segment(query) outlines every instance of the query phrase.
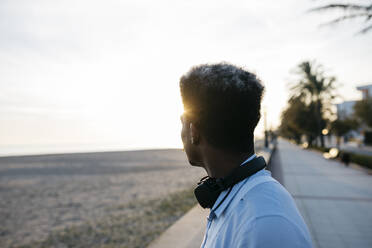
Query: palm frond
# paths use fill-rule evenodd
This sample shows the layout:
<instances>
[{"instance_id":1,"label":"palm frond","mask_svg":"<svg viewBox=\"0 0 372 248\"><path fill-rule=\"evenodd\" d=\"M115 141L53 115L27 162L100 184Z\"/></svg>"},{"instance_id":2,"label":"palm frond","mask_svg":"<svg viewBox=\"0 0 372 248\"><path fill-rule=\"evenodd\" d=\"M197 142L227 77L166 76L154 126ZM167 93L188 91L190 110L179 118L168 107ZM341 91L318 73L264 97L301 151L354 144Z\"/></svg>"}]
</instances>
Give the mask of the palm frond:
<instances>
[{"instance_id":1,"label":"palm frond","mask_svg":"<svg viewBox=\"0 0 372 248\"><path fill-rule=\"evenodd\" d=\"M358 18L365 17L369 18L369 15L365 13L360 13L358 14L353 14L342 16L331 21L321 24L320 26L326 26L336 24L338 23L346 20Z\"/></svg>"},{"instance_id":2,"label":"palm frond","mask_svg":"<svg viewBox=\"0 0 372 248\"><path fill-rule=\"evenodd\" d=\"M331 25L336 24L343 21L351 19L364 18L364 23L366 23L367 27L365 27L357 33L355 34L364 34L370 31L371 31L372 28L369 22L372 18L372 2L364 4L329 4L318 7L313 8L307 11L310 12L315 12L335 10L342 10L346 13L345 14L335 19L331 20L332 21L319 25L322 26Z\"/></svg>"},{"instance_id":3,"label":"palm frond","mask_svg":"<svg viewBox=\"0 0 372 248\"><path fill-rule=\"evenodd\" d=\"M310 9L309 12L322 11L326 11L334 9L351 10L363 10L367 11L371 9L372 9L372 5L367 5L349 4L329 4L327 5L326 5Z\"/></svg>"},{"instance_id":4,"label":"palm frond","mask_svg":"<svg viewBox=\"0 0 372 248\"><path fill-rule=\"evenodd\" d=\"M372 31L372 24L368 26L359 31L357 34L364 34L370 31L371 29Z\"/></svg>"}]
</instances>

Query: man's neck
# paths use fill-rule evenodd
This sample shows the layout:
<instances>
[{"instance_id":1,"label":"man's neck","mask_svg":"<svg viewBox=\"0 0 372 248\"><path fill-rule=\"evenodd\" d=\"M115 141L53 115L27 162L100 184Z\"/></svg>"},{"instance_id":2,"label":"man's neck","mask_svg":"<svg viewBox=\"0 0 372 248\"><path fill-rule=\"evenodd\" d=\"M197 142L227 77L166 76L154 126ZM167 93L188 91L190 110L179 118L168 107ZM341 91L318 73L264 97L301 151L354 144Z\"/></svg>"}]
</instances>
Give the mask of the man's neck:
<instances>
[{"instance_id":1,"label":"man's neck","mask_svg":"<svg viewBox=\"0 0 372 248\"><path fill-rule=\"evenodd\" d=\"M250 152L238 153L225 152L220 150L213 149L208 151L203 157L204 167L210 177L217 178L223 178L229 175L233 170L239 166L246 160L254 154L254 149Z\"/></svg>"}]
</instances>

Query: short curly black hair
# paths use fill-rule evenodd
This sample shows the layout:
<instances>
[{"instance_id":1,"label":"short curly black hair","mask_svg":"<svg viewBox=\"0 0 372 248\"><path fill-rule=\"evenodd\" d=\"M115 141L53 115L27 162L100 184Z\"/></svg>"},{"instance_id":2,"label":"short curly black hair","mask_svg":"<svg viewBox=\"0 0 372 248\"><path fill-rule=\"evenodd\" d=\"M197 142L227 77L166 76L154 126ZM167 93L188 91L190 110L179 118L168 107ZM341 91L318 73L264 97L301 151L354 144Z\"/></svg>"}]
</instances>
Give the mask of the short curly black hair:
<instances>
[{"instance_id":1,"label":"short curly black hair","mask_svg":"<svg viewBox=\"0 0 372 248\"><path fill-rule=\"evenodd\" d=\"M241 68L228 63L220 63L216 64L206 64L195 66L187 73L180 78L180 88L185 114L200 130L209 144L218 148L225 149L236 152L251 152L254 148L254 131L260 118L260 109L264 88L260 80L253 74Z\"/></svg>"}]
</instances>

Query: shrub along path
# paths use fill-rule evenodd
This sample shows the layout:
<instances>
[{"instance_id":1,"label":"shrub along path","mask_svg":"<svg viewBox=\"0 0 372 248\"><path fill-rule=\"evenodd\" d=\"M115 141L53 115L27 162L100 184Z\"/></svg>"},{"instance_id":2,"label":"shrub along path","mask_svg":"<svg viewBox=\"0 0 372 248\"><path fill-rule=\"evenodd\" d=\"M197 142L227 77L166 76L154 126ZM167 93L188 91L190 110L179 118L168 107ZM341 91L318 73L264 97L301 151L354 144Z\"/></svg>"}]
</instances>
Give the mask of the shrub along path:
<instances>
[{"instance_id":1,"label":"shrub along path","mask_svg":"<svg viewBox=\"0 0 372 248\"><path fill-rule=\"evenodd\" d=\"M372 155L366 154L368 153L363 154L361 153L357 150L355 150L355 152L348 150L342 150L342 148L339 152L338 157L340 160L343 154L347 154L349 157L350 162L359 165L368 169L372 169ZM325 153L330 151L330 148L317 146L313 146L309 148L315 150Z\"/></svg>"}]
</instances>

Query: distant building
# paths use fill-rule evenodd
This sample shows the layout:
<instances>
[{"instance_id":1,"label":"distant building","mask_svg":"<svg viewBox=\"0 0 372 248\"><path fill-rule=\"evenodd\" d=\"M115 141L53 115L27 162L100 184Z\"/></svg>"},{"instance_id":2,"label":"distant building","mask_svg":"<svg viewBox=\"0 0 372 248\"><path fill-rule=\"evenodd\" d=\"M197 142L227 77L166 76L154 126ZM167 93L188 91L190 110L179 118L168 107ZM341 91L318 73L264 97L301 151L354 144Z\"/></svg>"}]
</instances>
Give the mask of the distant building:
<instances>
[{"instance_id":1,"label":"distant building","mask_svg":"<svg viewBox=\"0 0 372 248\"><path fill-rule=\"evenodd\" d=\"M337 111L337 118L340 120L344 120L347 118L352 118L354 113L354 106L359 100L355 101L347 101L337 104L336 103ZM366 131L369 129L365 127L360 127L355 130L352 130L347 133L343 138L344 142L348 142L346 141L352 139L358 143L359 145L363 143L368 143L364 137L365 135L366 137ZM362 100L372 97L372 84L368 84L370 85L365 85L356 87L357 90L361 91L362 95Z\"/></svg>"},{"instance_id":2,"label":"distant building","mask_svg":"<svg viewBox=\"0 0 372 248\"><path fill-rule=\"evenodd\" d=\"M339 120L343 120L347 118L352 116L354 111L354 109L353 108L356 102L357 101L346 101L339 104L336 104L337 110L337 117Z\"/></svg>"},{"instance_id":3,"label":"distant building","mask_svg":"<svg viewBox=\"0 0 372 248\"><path fill-rule=\"evenodd\" d=\"M343 120L349 117L353 117L352 116L354 112L354 106L357 101L346 101L339 104L336 104L337 110L337 118L341 120ZM372 97L372 84L367 85L361 86L356 87L356 89L362 92L362 99L366 99L370 97Z\"/></svg>"},{"instance_id":4,"label":"distant building","mask_svg":"<svg viewBox=\"0 0 372 248\"><path fill-rule=\"evenodd\" d=\"M362 92L362 99L366 99L370 97L372 97L372 84L368 85L356 87L358 88L356 89Z\"/></svg>"}]
</instances>

